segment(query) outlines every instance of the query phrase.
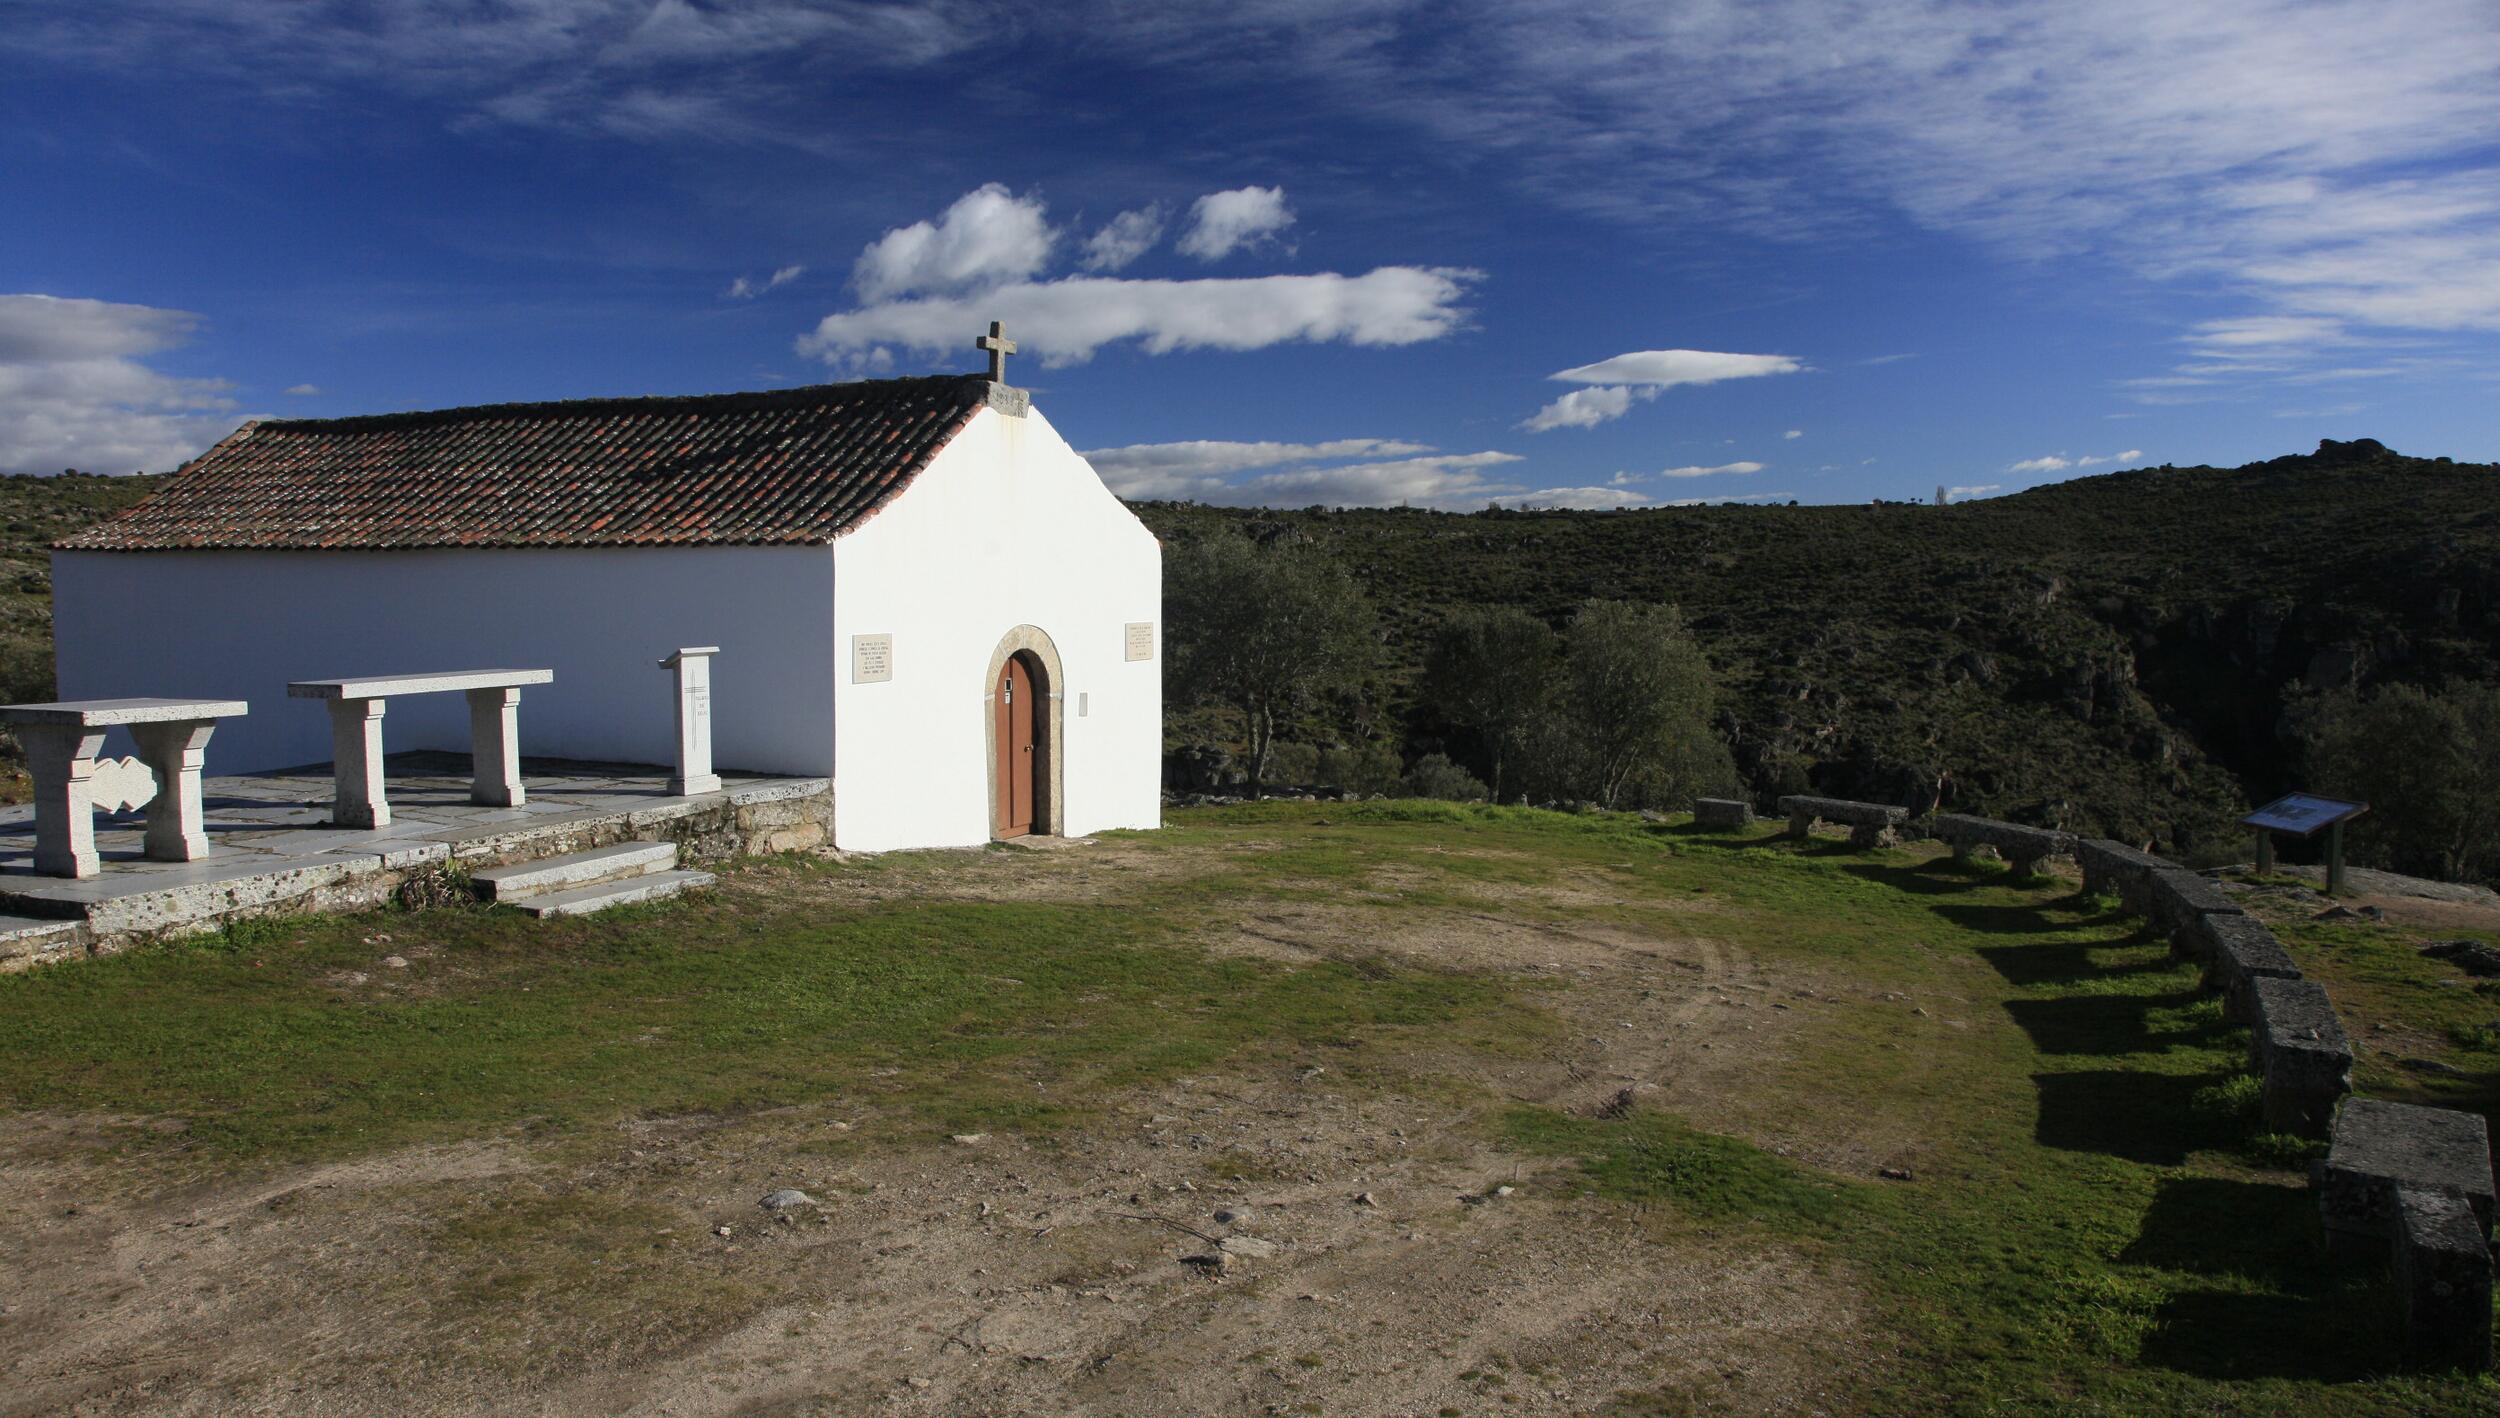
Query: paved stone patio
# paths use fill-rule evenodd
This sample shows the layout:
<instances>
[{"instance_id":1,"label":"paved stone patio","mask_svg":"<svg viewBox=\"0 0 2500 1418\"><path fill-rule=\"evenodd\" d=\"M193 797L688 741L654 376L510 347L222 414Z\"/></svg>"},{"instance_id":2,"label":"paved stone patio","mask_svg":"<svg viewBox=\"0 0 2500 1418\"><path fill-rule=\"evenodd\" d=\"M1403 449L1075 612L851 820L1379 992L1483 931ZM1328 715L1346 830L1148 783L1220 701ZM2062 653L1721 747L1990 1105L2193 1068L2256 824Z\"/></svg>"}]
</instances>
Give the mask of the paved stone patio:
<instances>
[{"instance_id":1,"label":"paved stone patio","mask_svg":"<svg viewBox=\"0 0 2500 1418\"><path fill-rule=\"evenodd\" d=\"M333 784L327 764L251 776L210 778L203 785L205 827L213 853L202 861L173 864L143 857L141 813L98 817L96 832L101 874L77 881L33 872L34 811L30 805L0 806L0 910L41 918L85 919L98 933L166 929L322 892L352 878L398 874L454 859L479 866L574 850L580 842L660 834L678 819L829 792L826 780L723 772L721 792L685 796L668 793L669 769L653 766L523 759L526 804L509 808L472 804L467 755L419 751L389 755L385 772L394 821L378 830L329 827Z\"/></svg>"}]
</instances>

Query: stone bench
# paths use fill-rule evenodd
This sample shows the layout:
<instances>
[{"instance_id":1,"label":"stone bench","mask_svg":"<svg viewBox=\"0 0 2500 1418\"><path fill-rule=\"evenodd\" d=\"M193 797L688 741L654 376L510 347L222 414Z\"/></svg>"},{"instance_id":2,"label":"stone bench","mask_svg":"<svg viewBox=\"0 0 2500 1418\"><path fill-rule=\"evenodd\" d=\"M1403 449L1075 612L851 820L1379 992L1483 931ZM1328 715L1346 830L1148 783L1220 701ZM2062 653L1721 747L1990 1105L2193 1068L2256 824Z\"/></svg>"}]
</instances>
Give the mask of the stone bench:
<instances>
[{"instance_id":1,"label":"stone bench","mask_svg":"<svg viewBox=\"0 0 2500 1418\"><path fill-rule=\"evenodd\" d=\"M249 706L243 701L134 698L16 705L0 708L0 722L11 724L26 752L36 809L35 871L70 878L93 877L101 866L94 840L94 811L146 806L143 854L153 860L188 862L208 856L200 784L205 748L218 720L247 715ZM136 759L97 759L109 728L126 727L138 747Z\"/></svg>"},{"instance_id":2,"label":"stone bench","mask_svg":"<svg viewBox=\"0 0 2500 1418\"><path fill-rule=\"evenodd\" d=\"M1800 839L1806 838L1817 820L1836 822L1851 827L1850 845L1862 849L1891 844L1896 829L1908 820L1908 811L1900 807L1802 795L1790 795L1779 798L1778 807L1788 818L1787 836Z\"/></svg>"},{"instance_id":3,"label":"stone bench","mask_svg":"<svg viewBox=\"0 0 2500 1418\"><path fill-rule=\"evenodd\" d=\"M2482 1226L2464 1197L2436 1190L2400 1184L2394 1192L2393 1264L2408 1361L2420 1367L2486 1372L2492 1368L2493 1254Z\"/></svg>"},{"instance_id":4,"label":"stone bench","mask_svg":"<svg viewBox=\"0 0 2500 1418\"><path fill-rule=\"evenodd\" d=\"M2192 950L2205 964L2204 984L2223 995L2226 1017L2238 1024L2252 1024L2255 1020L2254 982L2261 978L2299 979L2303 976L2277 938L2264 924L2247 915L2204 914L2186 935L2194 942Z\"/></svg>"},{"instance_id":5,"label":"stone bench","mask_svg":"<svg viewBox=\"0 0 2500 1418\"><path fill-rule=\"evenodd\" d=\"M2094 839L2078 842L2074 854L2083 873L2083 889L2087 894L2117 896L2135 913L2148 915L2150 878L2159 871L2174 868L2167 860L2109 839Z\"/></svg>"},{"instance_id":6,"label":"stone bench","mask_svg":"<svg viewBox=\"0 0 2500 1418\"><path fill-rule=\"evenodd\" d=\"M517 704L521 687L552 682L553 671L545 669L497 669L368 676L291 682L289 696L327 701L330 712L336 789L332 820L339 826L366 828L386 827L391 820L384 787L382 724L387 698L405 694L462 691L469 701L473 764L472 801L483 805L517 807L527 800L519 775Z\"/></svg>"},{"instance_id":7,"label":"stone bench","mask_svg":"<svg viewBox=\"0 0 2500 1418\"><path fill-rule=\"evenodd\" d=\"M1696 826L1716 830L1740 830L1750 825L1754 818L1750 803L1740 800L1701 798L1694 802L1694 821Z\"/></svg>"},{"instance_id":8,"label":"stone bench","mask_svg":"<svg viewBox=\"0 0 2500 1418\"><path fill-rule=\"evenodd\" d=\"M2262 1110L2268 1127L2312 1138L2328 1136L2339 1101L2349 1092L2354 1053L2322 986L2310 980L2259 977L2251 982L2252 1061L2262 1080Z\"/></svg>"},{"instance_id":9,"label":"stone bench","mask_svg":"<svg viewBox=\"0 0 2500 1418\"><path fill-rule=\"evenodd\" d=\"M2244 909L2224 894L2212 881L2186 868L2170 866L2153 873L2145 889L2146 905L2143 912L2183 955L2193 952L2202 934L2201 918L2211 915L2228 916L2245 915Z\"/></svg>"},{"instance_id":10,"label":"stone bench","mask_svg":"<svg viewBox=\"0 0 2500 1418\"><path fill-rule=\"evenodd\" d=\"M2357 1097L2345 1102L2334 1120L2330 1153L2312 1167L2312 1181L2329 1250L2344 1255L2373 1255L2396 1237L2398 1188L2410 1188L2458 1197L2466 1204L2484 1241L2493 1228L2495 1189L2487 1124L2479 1114Z\"/></svg>"},{"instance_id":11,"label":"stone bench","mask_svg":"<svg viewBox=\"0 0 2500 1418\"><path fill-rule=\"evenodd\" d=\"M1955 814L1937 814L1930 820L1933 833L1951 845L1954 861L1967 862L1976 847L1989 846L2008 862L2017 877L2036 876L2039 862L2051 856L2072 856L2078 843L2074 834Z\"/></svg>"}]
</instances>

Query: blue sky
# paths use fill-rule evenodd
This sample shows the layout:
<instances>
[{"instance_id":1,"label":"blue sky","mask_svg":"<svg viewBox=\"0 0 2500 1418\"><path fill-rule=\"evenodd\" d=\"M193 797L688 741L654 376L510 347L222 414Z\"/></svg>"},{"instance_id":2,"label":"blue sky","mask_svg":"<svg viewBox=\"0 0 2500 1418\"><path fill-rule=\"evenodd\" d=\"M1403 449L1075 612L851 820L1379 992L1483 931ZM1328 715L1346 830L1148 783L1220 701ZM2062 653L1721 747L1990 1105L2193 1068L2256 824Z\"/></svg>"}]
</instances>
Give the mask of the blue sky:
<instances>
[{"instance_id":1,"label":"blue sky","mask_svg":"<svg viewBox=\"0 0 2500 1418\"><path fill-rule=\"evenodd\" d=\"M2364 435L2416 454L2500 461L2500 15L2489 0L1902 3L1382 0L1075 3L525 0L0 2L0 472L166 470L249 416L323 416L496 401L731 390L981 366L970 341L996 317L1022 345L1010 373L1126 493L1260 503L1631 506L1733 498L1830 502L2004 492L2116 466L2243 462Z\"/></svg>"}]
</instances>

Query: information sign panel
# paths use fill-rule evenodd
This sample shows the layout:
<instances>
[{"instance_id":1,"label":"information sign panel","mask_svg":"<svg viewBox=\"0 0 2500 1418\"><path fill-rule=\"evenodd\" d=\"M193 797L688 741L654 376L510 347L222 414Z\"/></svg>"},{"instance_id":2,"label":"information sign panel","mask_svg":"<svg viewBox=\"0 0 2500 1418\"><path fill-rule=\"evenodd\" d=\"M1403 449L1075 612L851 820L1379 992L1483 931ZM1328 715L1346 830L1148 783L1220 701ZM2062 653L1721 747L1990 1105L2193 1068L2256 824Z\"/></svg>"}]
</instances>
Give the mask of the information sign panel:
<instances>
[{"instance_id":1,"label":"information sign panel","mask_svg":"<svg viewBox=\"0 0 2500 1418\"><path fill-rule=\"evenodd\" d=\"M2368 805L2302 794L2290 794L2269 803L2241 819L2243 824L2263 830L2284 832L2304 837L2367 812Z\"/></svg>"}]
</instances>

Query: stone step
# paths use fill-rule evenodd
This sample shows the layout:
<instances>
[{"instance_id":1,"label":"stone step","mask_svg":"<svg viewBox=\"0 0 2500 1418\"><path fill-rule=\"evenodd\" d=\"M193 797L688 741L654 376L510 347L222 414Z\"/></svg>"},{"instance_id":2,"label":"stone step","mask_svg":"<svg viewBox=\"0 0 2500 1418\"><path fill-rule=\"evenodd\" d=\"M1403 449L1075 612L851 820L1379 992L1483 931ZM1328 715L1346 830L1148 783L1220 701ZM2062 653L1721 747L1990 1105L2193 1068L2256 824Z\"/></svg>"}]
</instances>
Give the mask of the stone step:
<instances>
[{"instance_id":1,"label":"stone step","mask_svg":"<svg viewBox=\"0 0 2500 1418\"><path fill-rule=\"evenodd\" d=\"M678 849L676 843L635 841L619 843L561 856L479 870L471 875L478 891L489 900L509 902L517 898L541 896L578 887L671 870L677 865Z\"/></svg>"},{"instance_id":2,"label":"stone step","mask_svg":"<svg viewBox=\"0 0 2500 1418\"><path fill-rule=\"evenodd\" d=\"M698 871L667 870L545 894L509 899L504 903L535 917L582 915L619 905L667 899L693 887L709 886L717 879L712 874Z\"/></svg>"},{"instance_id":3,"label":"stone step","mask_svg":"<svg viewBox=\"0 0 2500 1418\"><path fill-rule=\"evenodd\" d=\"M22 969L40 961L85 955L89 932L86 920L79 918L45 918L0 914L0 970Z\"/></svg>"}]
</instances>

